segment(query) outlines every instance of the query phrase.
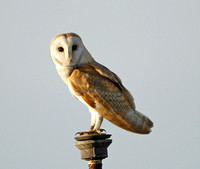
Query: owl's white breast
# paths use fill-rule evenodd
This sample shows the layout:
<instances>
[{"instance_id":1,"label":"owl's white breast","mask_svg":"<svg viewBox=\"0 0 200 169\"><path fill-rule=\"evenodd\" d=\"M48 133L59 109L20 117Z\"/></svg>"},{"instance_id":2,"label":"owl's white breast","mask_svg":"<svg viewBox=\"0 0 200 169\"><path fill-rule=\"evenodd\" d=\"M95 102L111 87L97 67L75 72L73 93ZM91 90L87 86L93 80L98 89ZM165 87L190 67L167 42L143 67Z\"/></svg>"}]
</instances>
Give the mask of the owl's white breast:
<instances>
[{"instance_id":1,"label":"owl's white breast","mask_svg":"<svg viewBox=\"0 0 200 169\"><path fill-rule=\"evenodd\" d=\"M68 81L69 77L73 70L73 67L67 67L59 66L60 65L56 66L56 69L58 73L64 82L68 85Z\"/></svg>"}]
</instances>

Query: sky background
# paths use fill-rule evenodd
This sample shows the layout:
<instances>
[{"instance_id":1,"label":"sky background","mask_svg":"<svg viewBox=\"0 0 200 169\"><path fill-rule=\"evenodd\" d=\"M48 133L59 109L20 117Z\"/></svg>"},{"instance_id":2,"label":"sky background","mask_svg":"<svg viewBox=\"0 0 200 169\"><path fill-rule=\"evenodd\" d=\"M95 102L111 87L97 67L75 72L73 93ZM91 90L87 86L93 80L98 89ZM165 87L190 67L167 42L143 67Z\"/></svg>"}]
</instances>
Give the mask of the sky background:
<instances>
[{"instance_id":1,"label":"sky background","mask_svg":"<svg viewBox=\"0 0 200 169\"><path fill-rule=\"evenodd\" d=\"M154 127L151 135L139 135L125 131L104 120L102 127L112 134L113 142L108 149L109 155L108 159L103 160L103 169L110 169L195 169L200 168L200 52L200 14L199 10L200 2L196 0L139 0L128 0L124 1L114 0L106 1L78 0L40 1L21 0L15 1L0 1L0 49L1 53L0 70L0 169L73 169L77 168L88 169L87 162L80 159L80 152L74 145L74 136L76 132L88 129L90 122L90 114L87 107L72 97L67 87L58 75L50 55L49 45L51 40L56 34L72 32L78 33L82 38L85 45L96 61L100 62L118 75L134 97L137 109L151 118L154 123Z\"/></svg>"}]
</instances>

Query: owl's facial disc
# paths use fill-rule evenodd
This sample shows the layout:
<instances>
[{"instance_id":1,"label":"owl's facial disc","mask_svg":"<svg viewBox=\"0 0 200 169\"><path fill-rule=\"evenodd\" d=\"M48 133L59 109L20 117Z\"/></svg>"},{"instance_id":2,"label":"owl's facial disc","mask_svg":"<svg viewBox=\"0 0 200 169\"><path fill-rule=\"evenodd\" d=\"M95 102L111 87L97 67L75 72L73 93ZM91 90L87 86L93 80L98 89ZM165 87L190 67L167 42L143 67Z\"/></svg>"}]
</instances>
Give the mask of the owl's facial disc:
<instances>
[{"instance_id":1,"label":"owl's facial disc","mask_svg":"<svg viewBox=\"0 0 200 169\"><path fill-rule=\"evenodd\" d=\"M83 53L83 44L80 38L76 36L66 36L69 34L61 34L63 35L59 35L54 38L51 43L51 55L56 66L69 67L73 67L78 65L80 60Z\"/></svg>"}]
</instances>

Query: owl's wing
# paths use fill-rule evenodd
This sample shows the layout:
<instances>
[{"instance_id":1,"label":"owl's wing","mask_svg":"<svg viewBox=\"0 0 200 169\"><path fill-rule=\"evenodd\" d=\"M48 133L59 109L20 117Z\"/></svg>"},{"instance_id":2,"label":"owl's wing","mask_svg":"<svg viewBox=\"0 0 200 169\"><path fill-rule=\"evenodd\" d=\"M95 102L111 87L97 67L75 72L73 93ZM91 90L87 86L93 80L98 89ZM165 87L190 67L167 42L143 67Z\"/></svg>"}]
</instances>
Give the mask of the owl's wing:
<instances>
[{"instance_id":1,"label":"owl's wing","mask_svg":"<svg viewBox=\"0 0 200 169\"><path fill-rule=\"evenodd\" d=\"M90 66L94 67L93 68L103 76L107 77L108 78L119 86L124 93L125 96L129 102L131 107L132 107L133 110L135 110L135 106L134 99L128 90L124 87L120 78L113 72L109 70L109 69L102 65L96 62Z\"/></svg>"},{"instance_id":2,"label":"owl's wing","mask_svg":"<svg viewBox=\"0 0 200 169\"><path fill-rule=\"evenodd\" d=\"M105 118L116 125L126 130L138 133L146 134L150 132L150 130L152 123L147 117L140 113L135 110L133 105L133 100L130 100L132 96L130 94L123 86L119 78L107 69L106 71L97 66L96 68L92 65L84 65L73 71L69 79L69 81L75 94L80 97L92 108Z\"/></svg>"}]
</instances>

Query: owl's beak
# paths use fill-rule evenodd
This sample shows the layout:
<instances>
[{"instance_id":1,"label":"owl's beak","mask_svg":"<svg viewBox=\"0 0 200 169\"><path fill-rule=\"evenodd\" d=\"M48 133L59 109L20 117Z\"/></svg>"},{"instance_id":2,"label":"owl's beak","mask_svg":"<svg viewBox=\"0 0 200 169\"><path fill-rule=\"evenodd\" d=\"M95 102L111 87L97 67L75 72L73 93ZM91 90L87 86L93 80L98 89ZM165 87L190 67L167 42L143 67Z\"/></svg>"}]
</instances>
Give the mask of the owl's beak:
<instances>
[{"instance_id":1,"label":"owl's beak","mask_svg":"<svg viewBox=\"0 0 200 169\"><path fill-rule=\"evenodd\" d=\"M65 56L67 60L67 64L70 65L71 65L72 61L72 57L69 51L68 52L67 51L65 55L67 56Z\"/></svg>"},{"instance_id":2,"label":"owl's beak","mask_svg":"<svg viewBox=\"0 0 200 169\"><path fill-rule=\"evenodd\" d=\"M74 65L72 57L73 56L69 53L71 52L67 52L66 56L67 54L66 59L67 57L67 66L71 67L76 66L76 62Z\"/></svg>"}]
</instances>

